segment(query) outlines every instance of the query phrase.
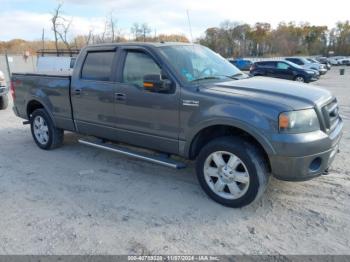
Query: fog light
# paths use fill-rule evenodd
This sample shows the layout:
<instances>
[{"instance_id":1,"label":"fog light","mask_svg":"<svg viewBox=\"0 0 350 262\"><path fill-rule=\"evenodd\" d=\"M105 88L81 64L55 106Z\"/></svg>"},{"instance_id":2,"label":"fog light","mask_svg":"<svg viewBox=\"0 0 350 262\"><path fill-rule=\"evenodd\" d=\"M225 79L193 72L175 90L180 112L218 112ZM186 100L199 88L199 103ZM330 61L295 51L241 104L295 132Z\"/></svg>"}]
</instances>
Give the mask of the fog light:
<instances>
[{"instance_id":1,"label":"fog light","mask_svg":"<svg viewBox=\"0 0 350 262\"><path fill-rule=\"evenodd\" d=\"M322 163L322 159L319 157L318 157L314 159L311 163L309 167L309 170L313 172L318 171L320 168Z\"/></svg>"}]
</instances>

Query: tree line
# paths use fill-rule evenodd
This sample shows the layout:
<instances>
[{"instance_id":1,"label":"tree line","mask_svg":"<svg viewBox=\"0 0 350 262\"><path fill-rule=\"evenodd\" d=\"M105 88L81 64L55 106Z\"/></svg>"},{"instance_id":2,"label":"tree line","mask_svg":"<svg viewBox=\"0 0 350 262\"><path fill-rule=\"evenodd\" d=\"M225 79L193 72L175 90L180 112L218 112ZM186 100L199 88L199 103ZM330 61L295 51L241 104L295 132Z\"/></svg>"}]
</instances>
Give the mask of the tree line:
<instances>
[{"instance_id":1,"label":"tree line","mask_svg":"<svg viewBox=\"0 0 350 262\"><path fill-rule=\"evenodd\" d=\"M349 21L342 22L338 22L335 27L330 29L326 26L317 26L306 23L298 25L292 22L287 23L281 22L276 28L272 28L269 23L257 23L253 25L228 21L224 21L217 27L208 28L205 32L204 36L199 39L199 43L207 46L225 57L242 57L277 56L306 55L327 55L331 54L340 55L350 55L350 26Z\"/></svg>"},{"instance_id":2,"label":"tree line","mask_svg":"<svg viewBox=\"0 0 350 262\"><path fill-rule=\"evenodd\" d=\"M225 57L251 57L305 55L327 55L331 54L340 55L350 55L350 21L338 22L335 27L330 29L326 26L317 26L306 23L298 25L292 22L287 23L281 22L275 29L268 23L258 23L251 25L244 23L233 22L226 20L217 27L213 27L206 29L203 36L195 41L208 47ZM135 23L131 26L129 37L126 37L118 26L117 20L112 12L106 16L103 31L95 34L93 28L85 35L70 36L71 26L74 21L65 16L62 8L62 4L58 4L52 14L51 22L53 35L53 40L47 40L45 37L45 31L42 32L41 40L31 41L16 39L6 42L0 42L0 54L6 51L10 53L22 53L28 51L33 54L40 49L53 49L58 50L63 49L68 50L79 49L86 45L105 43L133 41L154 42L164 41L183 42L189 42L185 35L177 34L162 34L158 35L147 23Z\"/></svg>"}]
</instances>

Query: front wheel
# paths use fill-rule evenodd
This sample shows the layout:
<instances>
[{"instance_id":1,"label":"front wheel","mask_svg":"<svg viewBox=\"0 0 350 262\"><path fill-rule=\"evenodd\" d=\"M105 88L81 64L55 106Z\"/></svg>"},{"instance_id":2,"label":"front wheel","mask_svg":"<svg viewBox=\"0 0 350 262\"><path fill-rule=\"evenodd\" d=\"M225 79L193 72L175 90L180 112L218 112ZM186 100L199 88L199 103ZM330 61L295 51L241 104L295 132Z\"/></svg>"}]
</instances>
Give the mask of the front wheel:
<instances>
[{"instance_id":1,"label":"front wheel","mask_svg":"<svg viewBox=\"0 0 350 262\"><path fill-rule=\"evenodd\" d=\"M47 150L51 149L56 148L62 145L63 141L64 130L56 128L51 118L45 109L36 109L32 114L30 119L32 136L36 144L42 149Z\"/></svg>"},{"instance_id":2,"label":"front wheel","mask_svg":"<svg viewBox=\"0 0 350 262\"><path fill-rule=\"evenodd\" d=\"M225 206L237 208L245 206L251 203L260 197L265 190L269 179L269 173L266 161L258 149L252 144L238 137L222 137L214 140L206 145L201 151L196 162L196 166L197 176L200 184L207 195L215 201Z\"/></svg>"},{"instance_id":3,"label":"front wheel","mask_svg":"<svg viewBox=\"0 0 350 262\"><path fill-rule=\"evenodd\" d=\"M306 82L304 77L302 76L296 76L294 80L298 82L302 82L302 83Z\"/></svg>"}]
</instances>

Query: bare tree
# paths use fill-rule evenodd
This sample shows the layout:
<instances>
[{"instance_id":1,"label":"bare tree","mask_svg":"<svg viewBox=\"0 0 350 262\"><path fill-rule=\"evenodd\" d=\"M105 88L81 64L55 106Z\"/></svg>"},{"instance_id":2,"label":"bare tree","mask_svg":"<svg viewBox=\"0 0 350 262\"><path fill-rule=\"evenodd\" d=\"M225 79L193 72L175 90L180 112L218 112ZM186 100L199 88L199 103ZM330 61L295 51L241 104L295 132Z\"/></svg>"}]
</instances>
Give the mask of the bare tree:
<instances>
[{"instance_id":1,"label":"bare tree","mask_svg":"<svg viewBox=\"0 0 350 262\"><path fill-rule=\"evenodd\" d=\"M141 26L142 34L144 43L146 41L146 37L150 34L152 30L151 29L148 25L147 23L143 23Z\"/></svg>"},{"instance_id":2,"label":"bare tree","mask_svg":"<svg viewBox=\"0 0 350 262\"><path fill-rule=\"evenodd\" d=\"M134 38L136 41L140 41L142 38L142 41L146 41L146 39L152 31L150 27L149 27L147 23L140 24L136 23L134 23L130 30L131 32L134 36Z\"/></svg>"},{"instance_id":3,"label":"bare tree","mask_svg":"<svg viewBox=\"0 0 350 262\"><path fill-rule=\"evenodd\" d=\"M71 51L70 42L69 44L68 38L68 34L70 27L72 23L72 20L69 20L69 21L62 17L61 20L62 20L59 26L61 29L62 30L57 30L57 34L58 34L61 40L69 51Z\"/></svg>"},{"instance_id":4,"label":"bare tree","mask_svg":"<svg viewBox=\"0 0 350 262\"><path fill-rule=\"evenodd\" d=\"M62 3L60 3L54 11L53 16L51 19L52 25L52 29L54 33L55 42L55 46L57 54L58 56L58 21L60 16L62 5Z\"/></svg>"},{"instance_id":5,"label":"bare tree","mask_svg":"<svg viewBox=\"0 0 350 262\"><path fill-rule=\"evenodd\" d=\"M55 42L55 46L57 55L58 55L58 44L59 38L70 52L71 48L68 38L68 33L72 23L72 20L69 20L62 16L62 8L63 4L61 3L60 2L54 11L53 16L51 20L52 24L52 29L54 33Z\"/></svg>"},{"instance_id":6,"label":"bare tree","mask_svg":"<svg viewBox=\"0 0 350 262\"><path fill-rule=\"evenodd\" d=\"M134 23L130 30L133 35L135 40L138 41L142 33L142 31L141 27L138 23Z\"/></svg>"}]
</instances>

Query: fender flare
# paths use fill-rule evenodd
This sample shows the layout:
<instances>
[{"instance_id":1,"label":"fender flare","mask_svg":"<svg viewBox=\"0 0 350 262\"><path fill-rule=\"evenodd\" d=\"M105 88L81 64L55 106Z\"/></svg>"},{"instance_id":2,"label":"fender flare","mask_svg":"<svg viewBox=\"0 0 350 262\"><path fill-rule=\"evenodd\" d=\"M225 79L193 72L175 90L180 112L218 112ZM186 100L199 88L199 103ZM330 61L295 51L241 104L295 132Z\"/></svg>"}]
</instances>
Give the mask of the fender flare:
<instances>
[{"instance_id":1,"label":"fender flare","mask_svg":"<svg viewBox=\"0 0 350 262\"><path fill-rule=\"evenodd\" d=\"M201 123L191 130L191 131L186 137L186 142L183 149L186 156L190 156L190 151L194 140L199 133L206 128L218 125L227 126L240 129L248 134L258 141L259 143L268 155L272 155L276 154L276 152L271 144L265 135L264 135L255 128L251 126L244 122L230 118L224 119L207 120Z\"/></svg>"}]
</instances>

